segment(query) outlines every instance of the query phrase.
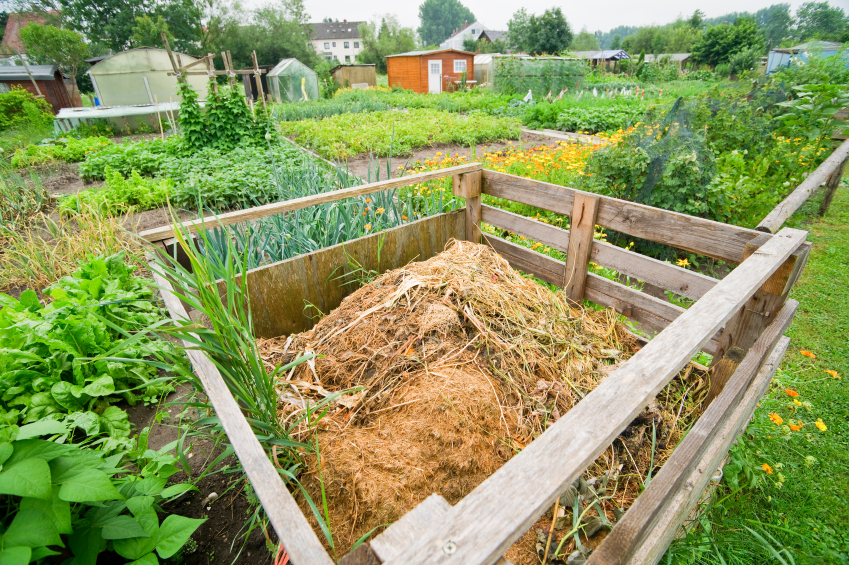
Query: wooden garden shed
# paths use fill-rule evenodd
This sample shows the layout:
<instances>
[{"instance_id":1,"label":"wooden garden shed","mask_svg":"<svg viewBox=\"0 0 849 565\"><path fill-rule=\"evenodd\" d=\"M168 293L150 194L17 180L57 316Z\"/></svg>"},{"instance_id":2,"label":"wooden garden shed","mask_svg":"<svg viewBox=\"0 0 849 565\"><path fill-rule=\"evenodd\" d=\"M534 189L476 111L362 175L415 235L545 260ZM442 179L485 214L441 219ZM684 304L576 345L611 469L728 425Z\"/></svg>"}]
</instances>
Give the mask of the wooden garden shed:
<instances>
[{"instance_id":1,"label":"wooden garden shed","mask_svg":"<svg viewBox=\"0 0 849 565\"><path fill-rule=\"evenodd\" d=\"M427 51L413 51L386 57L389 87L397 86L420 93L439 93L453 88L463 73L472 80L474 76L474 53L450 49L440 49Z\"/></svg>"},{"instance_id":2,"label":"wooden garden shed","mask_svg":"<svg viewBox=\"0 0 849 565\"><path fill-rule=\"evenodd\" d=\"M43 95L45 100L51 105L54 113L58 113L60 109L74 107L66 86L64 76L56 65L29 65L28 67L20 66L0 66L0 93L10 91L13 86L20 87L35 95Z\"/></svg>"},{"instance_id":3,"label":"wooden garden shed","mask_svg":"<svg viewBox=\"0 0 849 565\"><path fill-rule=\"evenodd\" d=\"M339 85L345 87L364 85L372 87L376 86L376 66L373 64L340 64L330 70L330 74Z\"/></svg>"}]
</instances>

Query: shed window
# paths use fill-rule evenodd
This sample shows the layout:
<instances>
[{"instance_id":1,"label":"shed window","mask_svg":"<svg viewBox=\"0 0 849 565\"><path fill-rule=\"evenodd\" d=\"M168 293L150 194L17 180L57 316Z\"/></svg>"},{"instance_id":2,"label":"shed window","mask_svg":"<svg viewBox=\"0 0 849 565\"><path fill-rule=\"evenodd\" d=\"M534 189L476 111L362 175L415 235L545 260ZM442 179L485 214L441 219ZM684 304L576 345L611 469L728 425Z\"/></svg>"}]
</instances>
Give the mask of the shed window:
<instances>
[{"instance_id":1,"label":"shed window","mask_svg":"<svg viewBox=\"0 0 849 565\"><path fill-rule=\"evenodd\" d=\"M354 48L359 48L359 42L354 42Z\"/></svg>"},{"instance_id":2,"label":"shed window","mask_svg":"<svg viewBox=\"0 0 849 565\"><path fill-rule=\"evenodd\" d=\"M349 42L344 42L344 48L349 48L350 44Z\"/></svg>"},{"instance_id":3,"label":"shed window","mask_svg":"<svg viewBox=\"0 0 849 565\"><path fill-rule=\"evenodd\" d=\"M455 60L454 63L454 72L456 73L460 73L465 72L467 68L466 65L466 60Z\"/></svg>"},{"instance_id":4,"label":"shed window","mask_svg":"<svg viewBox=\"0 0 849 565\"><path fill-rule=\"evenodd\" d=\"M330 46L329 42L325 42L324 44L324 48L326 49L330 48Z\"/></svg>"}]
</instances>

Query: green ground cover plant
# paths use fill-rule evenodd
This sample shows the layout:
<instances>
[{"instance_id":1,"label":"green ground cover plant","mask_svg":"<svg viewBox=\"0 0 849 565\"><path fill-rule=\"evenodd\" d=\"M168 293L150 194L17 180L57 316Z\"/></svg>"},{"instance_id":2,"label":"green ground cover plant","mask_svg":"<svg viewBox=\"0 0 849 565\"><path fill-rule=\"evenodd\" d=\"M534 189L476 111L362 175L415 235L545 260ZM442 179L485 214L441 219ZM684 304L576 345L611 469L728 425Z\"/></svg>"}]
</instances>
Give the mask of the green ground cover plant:
<instances>
[{"instance_id":1,"label":"green ground cover plant","mask_svg":"<svg viewBox=\"0 0 849 565\"><path fill-rule=\"evenodd\" d=\"M169 478L179 471L177 458L169 452L175 445L168 445L158 451L147 450L147 428L141 433L130 449L110 456L105 451L89 449L57 441L73 432L70 428L56 420L42 420L20 427L5 423L0 426L0 491L4 513L0 521L3 531L0 560L5 565L25 565L29 563L52 563L58 557L72 558L75 564L95 565L101 552L108 551L139 564L153 564L176 555L203 521L171 514L160 521L160 504L197 488L188 483L167 484ZM50 440L38 439L47 435Z\"/></svg>"},{"instance_id":2,"label":"green ground cover plant","mask_svg":"<svg viewBox=\"0 0 849 565\"><path fill-rule=\"evenodd\" d=\"M414 148L427 147L437 143L454 143L466 146L483 142L519 138L521 132L519 120L512 118L498 118L479 114L464 116L443 111L426 109L415 109L406 111L385 111L362 114L341 114L317 121L285 122L281 123L282 132L295 138L301 143L313 149L323 156L332 159L341 159L358 154L371 153L378 156L411 154Z\"/></svg>"},{"instance_id":3,"label":"green ground cover plant","mask_svg":"<svg viewBox=\"0 0 849 565\"><path fill-rule=\"evenodd\" d=\"M51 163L57 161L63 161L73 163L83 161L87 155L96 153L113 144L109 139L101 136L78 139L74 137L53 139L48 139L38 145L32 145L16 150L11 160L11 165L16 168L23 168Z\"/></svg>"},{"instance_id":4,"label":"green ground cover plant","mask_svg":"<svg viewBox=\"0 0 849 565\"><path fill-rule=\"evenodd\" d=\"M93 258L76 271L43 291L49 302L42 302L34 290L25 290L18 299L0 293L0 375L0 420L10 425L33 423L46 418L58 422L87 436L106 434L108 441L104 449L110 450L126 444L131 431L126 412L113 404L122 400L133 406L140 401L153 401L172 389L168 378L158 378L156 368L142 360L163 358L167 351L167 345L148 333L163 317L162 311L152 300L152 291L144 279L132 275L133 268L124 262L124 253L108 257Z\"/></svg>"},{"instance_id":5,"label":"green ground cover plant","mask_svg":"<svg viewBox=\"0 0 849 565\"><path fill-rule=\"evenodd\" d=\"M57 208L61 214L77 214L86 209L91 207L105 210L108 214L125 213L131 211L142 211L157 208L166 204L168 198L169 190L174 183L169 179L154 179L147 177L143 177L134 169L126 179L121 173L106 166L104 172L106 184L102 187L64 196L58 201Z\"/></svg>"}]
</instances>

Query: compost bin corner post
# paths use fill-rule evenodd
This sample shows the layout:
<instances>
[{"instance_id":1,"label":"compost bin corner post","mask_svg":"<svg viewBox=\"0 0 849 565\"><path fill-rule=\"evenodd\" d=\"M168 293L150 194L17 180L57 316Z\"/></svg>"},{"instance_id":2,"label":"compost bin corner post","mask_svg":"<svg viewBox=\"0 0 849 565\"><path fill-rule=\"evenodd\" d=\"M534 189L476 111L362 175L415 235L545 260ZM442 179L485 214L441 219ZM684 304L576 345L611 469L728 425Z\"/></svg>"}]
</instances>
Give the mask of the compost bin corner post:
<instances>
[{"instance_id":1,"label":"compost bin corner post","mask_svg":"<svg viewBox=\"0 0 849 565\"><path fill-rule=\"evenodd\" d=\"M465 229L466 239L475 243L481 243L481 232L480 228L481 218L481 194L482 172L479 170L468 173L457 174L452 177L452 186L454 195L466 199L465 216Z\"/></svg>"},{"instance_id":2,"label":"compost bin corner post","mask_svg":"<svg viewBox=\"0 0 849 565\"><path fill-rule=\"evenodd\" d=\"M587 193L576 193L574 200L571 218L569 244L566 258L565 275L563 286L565 295L572 304L581 304L585 292L587 281L588 267L595 231L595 224L598 213L600 199Z\"/></svg>"}]
</instances>

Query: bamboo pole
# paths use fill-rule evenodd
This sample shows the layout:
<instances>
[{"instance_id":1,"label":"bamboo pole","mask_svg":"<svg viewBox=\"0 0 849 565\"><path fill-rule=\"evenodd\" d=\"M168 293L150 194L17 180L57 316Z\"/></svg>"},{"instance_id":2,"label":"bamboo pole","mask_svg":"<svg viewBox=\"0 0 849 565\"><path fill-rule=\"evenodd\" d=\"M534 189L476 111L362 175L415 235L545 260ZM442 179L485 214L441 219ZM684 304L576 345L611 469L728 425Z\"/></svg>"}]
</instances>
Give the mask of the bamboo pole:
<instances>
[{"instance_id":1,"label":"bamboo pole","mask_svg":"<svg viewBox=\"0 0 849 565\"><path fill-rule=\"evenodd\" d=\"M267 109L264 92L262 87L261 80L261 73L258 66L256 54L255 49L252 53L252 59L254 70L254 74L257 86L257 90L258 96L260 100L264 111L267 117Z\"/></svg>"},{"instance_id":2,"label":"bamboo pole","mask_svg":"<svg viewBox=\"0 0 849 565\"><path fill-rule=\"evenodd\" d=\"M37 93L37 97L45 98L44 97L40 89L30 70L28 65L25 60L22 56L20 52L16 48L16 53L32 83L35 88Z\"/></svg>"}]
</instances>

